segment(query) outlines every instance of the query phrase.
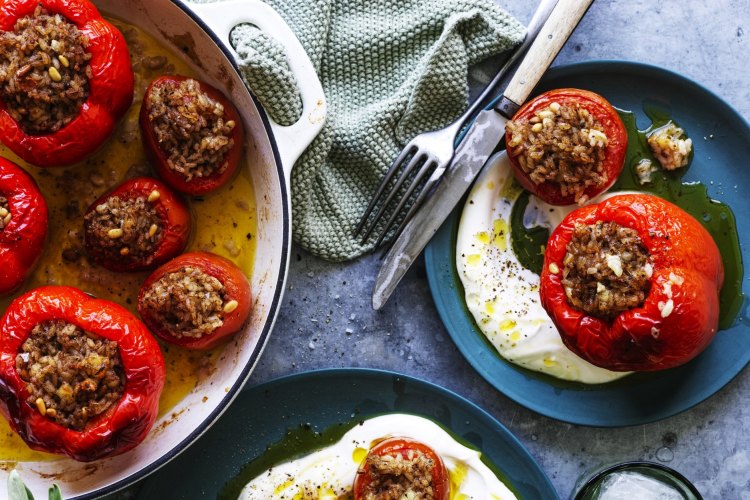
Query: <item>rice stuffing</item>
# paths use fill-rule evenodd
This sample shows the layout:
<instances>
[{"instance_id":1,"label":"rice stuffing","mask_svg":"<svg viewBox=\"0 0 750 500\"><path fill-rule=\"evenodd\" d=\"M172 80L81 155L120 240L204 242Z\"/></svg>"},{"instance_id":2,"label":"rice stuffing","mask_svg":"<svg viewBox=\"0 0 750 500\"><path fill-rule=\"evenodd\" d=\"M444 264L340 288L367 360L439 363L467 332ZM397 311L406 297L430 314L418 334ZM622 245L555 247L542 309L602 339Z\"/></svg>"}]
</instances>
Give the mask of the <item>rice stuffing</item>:
<instances>
[{"instance_id":1,"label":"rice stuffing","mask_svg":"<svg viewBox=\"0 0 750 500\"><path fill-rule=\"evenodd\" d=\"M652 152L664 169L669 170L675 170L687 166L692 150L692 140L686 136L685 131L672 122L655 130L648 135L648 143Z\"/></svg>"},{"instance_id":2,"label":"rice stuffing","mask_svg":"<svg viewBox=\"0 0 750 500\"><path fill-rule=\"evenodd\" d=\"M431 500L436 498L432 485L432 470L435 465L433 460L420 451L410 449L406 458L400 453L391 454L380 456L373 454L368 456L367 463L373 479L363 491L363 495L366 500L400 500L404 498L410 499Z\"/></svg>"},{"instance_id":3,"label":"rice stuffing","mask_svg":"<svg viewBox=\"0 0 750 500\"><path fill-rule=\"evenodd\" d=\"M613 222L600 222L592 225L577 224L565 255L562 282L567 298L572 306L594 316L606 319L611 319L622 312L642 305L650 289L650 279L653 271L649 255L636 231Z\"/></svg>"},{"instance_id":4,"label":"rice stuffing","mask_svg":"<svg viewBox=\"0 0 750 500\"><path fill-rule=\"evenodd\" d=\"M58 14L52 14L38 5L33 14L19 19L11 31L0 32L0 94L8 111L26 133L33 135L42 135L56 132L75 118L89 95L89 80L93 77L89 62L92 56L87 51L88 40L73 23Z\"/></svg>"},{"instance_id":5,"label":"rice stuffing","mask_svg":"<svg viewBox=\"0 0 750 500\"><path fill-rule=\"evenodd\" d=\"M195 267L184 267L176 271L169 273L157 280L146 289L140 300L139 307L143 313L161 324L162 328L175 337L201 338L212 333L222 326L225 309L230 309L237 303L231 300L225 303L226 293L224 286L218 279Z\"/></svg>"},{"instance_id":6,"label":"rice stuffing","mask_svg":"<svg viewBox=\"0 0 750 500\"><path fill-rule=\"evenodd\" d=\"M204 178L224 171L227 167L226 155L234 144L231 133L235 125L233 121L224 119L224 106L201 90L200 83L193 79L186 79L179 82L167 81L160 85L154 85L146 98L150 109L148 118L152 125L159 146L166 155L169 168L185 177L187 182L197 178Z\"/></svg>"},{"instance_id":7,"label":"rice stuffing","mask_svg":"<svg viewBox=\"0 0 750 500\"><path fill-rule=\"evenodd\" d=\"M112 260L132 259L146 263L150 262L164 233L161 220L152 204L144 196L130 199L111 196L106 201L87 213L84 219L85 223L84 236L86 240L87 247L94 249L105 259Z\"/></svg>"},{"instance_id":8,"label":"rice stuffing","mask_svg":"<svg viewBox=\"0 0 750 500\"><path fill-rule=\"evenodd\" d=\"M585 192L590 186L599 187L605 185L609 179L604 167L605 154L608 144L608 139L600 122L585 108L579 105L569 105L553 102L548 107L538 110L532 118L508 121L507 127L511 134L511 139L508 146L521 168L529 177L533 183L538 185L547 182L559 184L563 196L573 196L576 202L582 204L587 200Z\"/></svg>"},{"instance_id":9,"label":"rice stuffing","mask_svg":"<svg viewBox=\"0 0 750 500\"><path fill-rule=\"evenodd\" d=\"M1 195L0 196L0 231L2 231L10 222L12 218L12 215L10 211L10 207L7 198Z\"/></svg>"},{"instance_id":10,"label":"rice stuffing","mask_svg":"<svg viewBox=\"0 0 750 500\"><path fill-rule=\"evenodd\" d=\"M75 325L58 320L53 320L36 325L16 356L16 369L25 383L30 394L26 401L44 416L69 429L82 430L90 420L106 411L120 399L125 385L125 378L117 343L84 331Z\"/></svg>"}]
</instances>

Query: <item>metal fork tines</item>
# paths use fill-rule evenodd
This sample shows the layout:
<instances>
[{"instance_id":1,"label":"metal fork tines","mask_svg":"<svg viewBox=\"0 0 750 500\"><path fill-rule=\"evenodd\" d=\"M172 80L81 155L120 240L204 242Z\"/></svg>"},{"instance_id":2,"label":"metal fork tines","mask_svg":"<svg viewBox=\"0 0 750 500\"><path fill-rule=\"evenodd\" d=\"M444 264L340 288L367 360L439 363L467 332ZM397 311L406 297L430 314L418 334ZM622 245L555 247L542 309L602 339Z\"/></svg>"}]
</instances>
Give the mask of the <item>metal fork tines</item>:
<instances>
[{"instance_id":1,"label":"metal fork tines","mask_svg":"<svg viewBox=\"0 0 750 500\"><path fill-rule=\"evenodd\" d=\"M524 41L514 52L483 92L458 120L443 129L420 134L410 141L394 161L383 179L354 232L355 236L362 235L362 245L367 242L375 230L379 230L379 235L374 248L379 247L400 218L400 223L393 235L395 240L412 216L423 203L450 164L454 154L458 134L480 110L485 101L498 86L506 74L525 53L538 34L540 29L556 4L558 0L541 0L531 21ZM413 201L408 212L402 218L403 210L412 199ZM386 215L390 216L384 226L382 222ZM375 216L371 217L376 208Z\"/></svg>"},{"instance_id":2,"label":"metal fork tines","mask_svg":"<svg viewBox=\"0 0 750 500\"><path fill-rule=\"evenodd\" d=\"M390 167L372 199L355 231L355 235L362 234L362 245L366 242L375 230L379 228L379 235L374 247L378 248L399 219L404 208L420 187L419 196L412 202L410 211L402 218L396 232L396 236L408 220L416 207L420 205L427 193L438 180L451 161L453 154L453 139L458 131L449 136L444 129L438 131L421 134L413 139L402 151ZM390 214L385 226L381 226L382 219ZM370 215L378 208L371 220Z\"/></svg>"}]
</instances>

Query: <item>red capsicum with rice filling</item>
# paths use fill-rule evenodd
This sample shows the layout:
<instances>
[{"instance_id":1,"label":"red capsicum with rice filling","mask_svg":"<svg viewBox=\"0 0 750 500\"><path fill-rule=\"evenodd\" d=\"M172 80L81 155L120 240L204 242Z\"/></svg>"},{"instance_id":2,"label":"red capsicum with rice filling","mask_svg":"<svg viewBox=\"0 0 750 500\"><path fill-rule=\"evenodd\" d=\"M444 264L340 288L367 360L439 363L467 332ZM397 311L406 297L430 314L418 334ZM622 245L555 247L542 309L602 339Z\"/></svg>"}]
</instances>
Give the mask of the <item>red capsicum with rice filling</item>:
<instances>
[{"instance_id":1,"label":"red capsicum with rice filling","mask_svg":"<svg viewBox=\"0 0 750 500\"><path fill-rule=\"evenodd\" d=\"M0 30L8 32L13 30L19 20L27 16L33 16L38 5L53 15L58 15L75 25L86 41L84 49L91 56L89 62L88 95L74 118L58 130L47 133L28 133L8 110L8 103L0 99L0 140L25 161L41 167L48 167L68 165L84 160L102 145L112 133L118 120L124 115L133 100L134 76L131 68L129 52L123 35L113 26L105 20L89 0L5 0L0 9ZM52 64L48 70L54 81L64 80L68 66L65 58L59 70Z\"/></svg>"},{"instance_id":2,"label":"red capsicum with rice filling","mask_svg":"<svg viewBox=\"0 0 750 500\"><path fill-rule=\"evenodd\" d=\"M215 190L229 182L239 166L243 149L244 131L240 114L232 102L219 90L205 83L183 76L161 76L153 81L146 90L139 118L144 147L159 176L174 189L185 194L195 196L206 194Z\"/></svg>"},{"instance_id":3,"label":"red capsicum with rice filling","mask_svg":"<svg viewBox=\"0 0 750 500\"><path fill-rule=\"evenodd\" d=\"M424 486L419 475L427 467L430 479L429 486L433 492L431 498L438 500L448 500L450 493L450 482L448 473L442 458L430 447L420 442L408 438L392 437L379 442L370 449L367 456L360 466L353 484L353 500L364 500L377 494L381 485L381 477L389 483L398 483L400 479L391 472L379 472L379 463L388 464L394 462L386 457L400 456L403 461L412 464L412 473L414 477L404 478L404 483L414 483ZM401 484L402 489L407 489L407 484Z\"/></svg>"},{"instance_id":4,"label":"red capsicum with rice filling","mask_svg":"<svg viewBox=\"0 0 750 500\"><path fill-rule=\"evenodd\" d=\"M625 127L617 112L607 100L596 93L580 89L566 88L546 92L527 102L515 115L506 129L506 142L508 155L515 177L523 187L547 203L560 206L584 202L604 192L614 184L623 168L628 139Z\"/></svg>"},{"instance_id":5,"label":"red capsicum with rice filling","mask_svg":"<svg viewBox=\"0 0 750 500\"><path fill-rule=\"evenodd\" d=\"M49 286L36 289L16 299L8 308L0 323L0 409L13 428L32 449L66 455L78 461L90 461L123 453L138 445L147 435L157 417L159 399L165 380L165 363L158 344L140 321L123 307L108 301L95 299L72 287ZM108 344L111 351L116 347L117 368L110 372L122 381L99 389L104 394L117 389L121 396L105 405L91 405L85 409L100 410L98 414L72 413L65 426L54 418L63 418L65 392L76 390L79 396L108 380L100 378L106 364L101 355L89 351L82 359L80 352L69 353L69 345L77 340L70 332L77 332L84 342L74 345L93 346ZM62 340L55 354L46 353L46 362L64 354L75 358L57 358L61 367L69 366L73 360L78 370L87 370L80 375L83 380L73 388L66 382L59 383L69 374L57 374L57 391L47 392L34 403L32 391L51 383L49 378L40 386L38 381L23 379L22 373L29 377L44 376L50 365L41 369L31 364L29 351ZM41 344L32 342L40 329L49 325L68 332L59 337L43 338Z\"/></svg>"},{"instance_id":6,"label":"red capsicum with rice filling","mask_svg":"<svg viewBox=\"0 0 750 500\"><path fill-rule=\"evenodd\" d=\"M643 194L624 194L611 197L600 203L582 207L569 214L551 235L546 249L540 291L542 304L557 327L565 345L581 357L598 366L615 371L655 371L679 366L693 359L707 347L717 332L719 316L719 292L725 280L721 256L713 239L698 221L678 207L656 196ZM607 230L616 237L606 241Z\"/></svg>"},{"instance_id":7,"label":"red capsicum with rice filling","mask_svg":"<svg viewBox=\"0 0 750 500\"><path fill-rule=\"evenodd\" d=\"M23 283L43 252L48 226L48 212L46 203L33 178L13 162L0 157L0 295L5 295L14 291Z\"/></svg>"}]
</instances>

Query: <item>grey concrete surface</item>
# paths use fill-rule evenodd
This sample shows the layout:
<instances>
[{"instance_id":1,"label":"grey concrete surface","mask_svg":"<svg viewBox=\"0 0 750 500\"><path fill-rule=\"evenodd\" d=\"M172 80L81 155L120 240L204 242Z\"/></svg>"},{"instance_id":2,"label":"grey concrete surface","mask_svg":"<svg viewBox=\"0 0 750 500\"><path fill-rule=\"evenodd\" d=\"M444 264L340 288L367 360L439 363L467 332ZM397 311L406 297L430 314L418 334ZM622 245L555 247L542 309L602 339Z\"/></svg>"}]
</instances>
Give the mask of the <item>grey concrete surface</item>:
<instances>
[{"instance_id":1,"label":"grey concrete surface","mask_svg":"<svg viewBox=\"0 0 750 500\"><path fill-rule=\"evenodd\" d=\"M565 424L539 415L502 396L477 375L456 349L440 321L429 293L424 267L421 261L411 270L385 310L375 313L370 307L370 294L379 263L377 256L369 256L347 265L326 263L295 248L285 298L275 330L250 384L256 384L287 374L328 367L369 367L395 370L437 383L466 397L485 408L516 435L544 468L561 497L566 499L580 475L602 463L636 459L658 460L682 472L697 485L707 499L750 499L750 371L746 370L717 395L692 410L657 423L618 429L598 429ZM750 0L667 0L597 0L556 61L556 64L597 59L620 59L650 63L685 74L716 92L746 116L750 115ZM526 0L495 0L526 22L537 2ZM479 81L490 75L478 72ZM745 220L738 225L746 230Z\"/></svg>"}]
</instances>

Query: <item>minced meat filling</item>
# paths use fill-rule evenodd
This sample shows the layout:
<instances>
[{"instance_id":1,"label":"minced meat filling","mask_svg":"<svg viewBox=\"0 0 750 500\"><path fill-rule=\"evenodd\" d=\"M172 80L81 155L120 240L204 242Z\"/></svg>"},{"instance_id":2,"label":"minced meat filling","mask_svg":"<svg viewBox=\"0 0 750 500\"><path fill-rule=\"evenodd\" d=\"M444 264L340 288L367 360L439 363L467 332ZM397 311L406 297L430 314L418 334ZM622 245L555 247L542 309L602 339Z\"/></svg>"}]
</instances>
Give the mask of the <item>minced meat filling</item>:
<instances>
[{"instance_id":1,"label":"minced meat filling","mask_svg":"<svg viewBox=\"0 0 750 500\"><path fill-rule=\"evenodd\" d=\"M58 14L51 14L38 5L33 15L20 18L12 31L0 32L0 95L4 100L8 111L26 133L40 135L54 132L65 126L78 115L79 111L89 94L89 83L92 73L89 63L91 56L86 50L88 41L75 25Z\"/></svg>"},{"instance_id":2,"label":"minced meat filling","mask_svg":"<svg viewBox=\"0 0 750 500\"><path fill-rule=\"evenodd\" d=\"M231 307L233 300L225 304L225 292L223 284L216 278L197 268L185 267L175 272L169 273L150 285L143 295L139 305L153 319L159 322L165 330L175 337L199 338L210 334L223 325L223 314L226 307Z\"/></svg>"},{"instance_id":3,"label":"minced meat filling","mask_svg":"<svg viewBox=\"0 0 750 500\"><path fill-rule=\"evenodd\" d=\"M562 283L569 301L572 306L589 314L606 319L610 319L622 312L642 305L650 289L650 281L653 271L649 255L636 231L613 222L600 222L593 225L577 224L565 256Z\"/></svg>"},{"instance_id":4,"label":"minced meat filling","mask_svg":"<svg viewBox=\"0 0 750 500\"><path fill-rule=\"evenodd\" d=\"M602 186L609 180L603 164L608 143L608 139L600 122L585 108L578 105L572 106L552 102L549 107L537 111L532 119L507 122L507 126L512 138L508 145L523 171L528 174L531 180L537 185L549 181L559 184L563 196L573 195L578 203L586 202L585 190L592 186Z\"/></svg>"},{"instance_id":5,"label":"minced meat filling","mask_svg":"<svg viewBox=\"0 0 750 500\"><path fill-rule=\"evenodd\" d=\"M10 223L12 216L7 198L1 195L0 196L0 230L2 230Z\"/></svg>"},{"instance_id":6,"label":"minced meat filling","mask_svg":"<svg viewBox=\"0 0 750 500\"><path fill-rule=\"evenodd\" d=\"M147 97L150 108L149 118L161 149L168 157L167 161L169 168L185 177L186 181L210 176L227 168L225 157L234 144L231 134L235 124L232 120L224 121L224 105L212 99L201 90L199 82L191 78L178 82L169 81L161 85L155 85Z\"/></svg>"},{"instance_id":7,"label":"minced meat filling","mask_svg":"<svg viewBox=\"0 0 750 500\"><path fill-rule=\"evenodd\" d=\"M85 216L85 237L88 246L95 248L105 258L113 260L120 260L124 257L141 261L148 262L155 251L163 235L162 221L151 203L144 197L123 199L117 196L111 196L103 203L97 206Z\"/></svg>"},{"instance_id":8,"label":"minced meat filling","mask_svg":"<svg viewBox=\"0 0 750 500\"><path fill-rule=\"evenodd\" d=\"M125 379L117 343L86 332L74 325L56 320L36 325L16 356L16 369L25 382L30 393L27 402L38 410L41 414L70 429L82 430L89 420L104 412L120 399L125 383Z\"/></svg>"},{"instance_id":9,"label":"minced meat filling","mask_svg":"<svg viewBox=\"0 0 750 500\"><path fill-rule=\"evenodd\" d=\"M431 500L435 498L432 483L431 471L435 465L434 461L418 450L410 450L407 458L399 453L390 455L378 456L373 454L368 456L367 464L374 480L363 490L363 495L366 500L400 500L404 498L417 498L421 500Z\"/></svg>"}]
</instances>

